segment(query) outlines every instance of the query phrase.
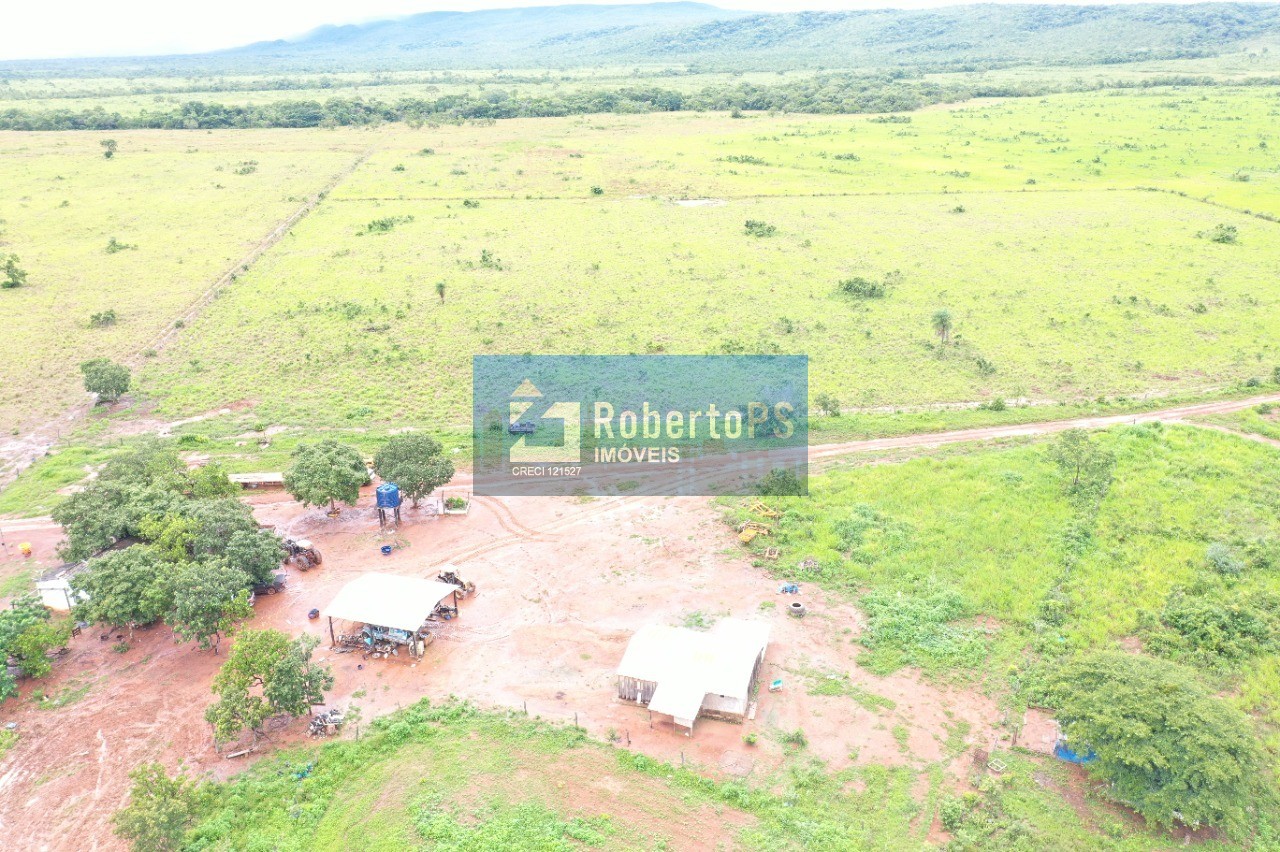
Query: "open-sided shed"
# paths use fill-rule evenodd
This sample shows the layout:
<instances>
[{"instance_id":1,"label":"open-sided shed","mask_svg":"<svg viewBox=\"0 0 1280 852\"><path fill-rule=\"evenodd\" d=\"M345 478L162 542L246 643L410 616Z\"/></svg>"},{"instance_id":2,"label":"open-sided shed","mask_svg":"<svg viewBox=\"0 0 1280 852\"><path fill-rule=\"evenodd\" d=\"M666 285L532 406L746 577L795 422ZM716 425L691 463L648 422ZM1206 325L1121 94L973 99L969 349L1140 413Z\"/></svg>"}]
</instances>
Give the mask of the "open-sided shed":
<instances>
[{"instance_id":1,"label":"open-sided shed","mask_svg":"<svg viewBox=\"0 0 1280 852\"><path fill-rule=\"evenodd\" d=\"M334 618L416 633L433 614L440 603L451 596L456 610L459 590L455 585L432 580L378 573L367 573L346 584L322 612L329 620L331 639L336 643L333 627Z\"/></svg>"},{"instance_id":2,"label":"open-sided shed","mask_svg":"<svg viewBox=\"0 0 1280 852\"><path fill-rule=\"evenodd\" d=\"M739 722L746 718L750 706L751 692L768 646L769 626L760 622L725 619L706 632L660 625L648 625L632 637L618 670L618 698L648 706L650 711L670 715L677 724L692 730L696 717L708 716Z\"/></svg>"}]
</instances>

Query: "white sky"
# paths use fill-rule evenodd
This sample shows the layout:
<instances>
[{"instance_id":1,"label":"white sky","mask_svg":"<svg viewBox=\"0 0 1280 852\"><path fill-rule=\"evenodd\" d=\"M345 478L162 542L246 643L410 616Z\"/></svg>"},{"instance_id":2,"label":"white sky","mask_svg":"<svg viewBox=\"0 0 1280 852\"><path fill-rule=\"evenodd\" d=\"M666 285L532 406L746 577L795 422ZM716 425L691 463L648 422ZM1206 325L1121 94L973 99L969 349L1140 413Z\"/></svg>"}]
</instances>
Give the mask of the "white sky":
<instances>
[{"instance_id":1,"label":"white sky","mask_svg":"<svg viewBox=\"0 0 1280 852\"><path fill-rule=\"evenodd\" d=\"M198 0L0 0L0 59L49 58L80 56L135 55L197 52L241 45L256 41L296 36L323 24L351 23L432 11L455 10L462 11L506 7L549 5L570 0L333 0L220 0L211 3ZM712 4L727 8L767 11L795 11L813 9L899 8L950 5L949 0L719 0Z\"/></svg>"}]
</instances>

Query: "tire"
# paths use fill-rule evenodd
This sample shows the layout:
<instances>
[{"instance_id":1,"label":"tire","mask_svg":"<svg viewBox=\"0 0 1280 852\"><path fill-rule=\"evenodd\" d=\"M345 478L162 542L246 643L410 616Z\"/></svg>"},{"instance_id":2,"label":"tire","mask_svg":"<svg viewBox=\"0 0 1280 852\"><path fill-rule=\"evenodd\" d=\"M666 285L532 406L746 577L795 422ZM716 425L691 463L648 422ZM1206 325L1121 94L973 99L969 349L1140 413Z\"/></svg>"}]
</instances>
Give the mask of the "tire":
<instances>
[{"instance_id":1,"label":"tire","mask_svg":"<svg viewBox=\"0 0 1280 852\"><path fill-rule=\"evenodd\" d=\"M318 566L322 563L322 557L319 550L314 548L309 551L309 557L313 564L313 565Z\"/></svg>"}]
</instances>

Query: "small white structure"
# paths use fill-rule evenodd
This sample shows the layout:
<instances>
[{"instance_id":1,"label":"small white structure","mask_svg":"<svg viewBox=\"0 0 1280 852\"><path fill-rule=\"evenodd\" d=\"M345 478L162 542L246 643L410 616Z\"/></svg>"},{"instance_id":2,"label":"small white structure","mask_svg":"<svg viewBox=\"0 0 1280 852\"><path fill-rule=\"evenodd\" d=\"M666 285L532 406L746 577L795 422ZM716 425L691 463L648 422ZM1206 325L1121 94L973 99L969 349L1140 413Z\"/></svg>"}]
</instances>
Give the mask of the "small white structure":
<instances>
[{"instance_id":1,"label":"small white structure","mask_svg":"<svg viewBox=\"0 0 1280 852\"><path fill-rule=\"evenodd\" d=\"M74 604L87 597L82 592L78 595L71 590L70 579L86 567L86 562L71 564L65 564L49 571L37 578L35 585L42 604L50 609L61 612L70 611Z\"/></svg>"},{"instance_id":2,"label":"small white structure","mask_svg":"<svg viewBox=\"0 0 1280 852\"><path fill-rule=\"evenodd\" d=\"M741 723L747 717L753 688L768 645L769 626L763 622L723 619L707 632L650 624L632 637L618 670L617 691L620 699L648 706L651 711L671 716L676 724L691 730L697 717L708 716Z\"/></svg>"}]
</instances>

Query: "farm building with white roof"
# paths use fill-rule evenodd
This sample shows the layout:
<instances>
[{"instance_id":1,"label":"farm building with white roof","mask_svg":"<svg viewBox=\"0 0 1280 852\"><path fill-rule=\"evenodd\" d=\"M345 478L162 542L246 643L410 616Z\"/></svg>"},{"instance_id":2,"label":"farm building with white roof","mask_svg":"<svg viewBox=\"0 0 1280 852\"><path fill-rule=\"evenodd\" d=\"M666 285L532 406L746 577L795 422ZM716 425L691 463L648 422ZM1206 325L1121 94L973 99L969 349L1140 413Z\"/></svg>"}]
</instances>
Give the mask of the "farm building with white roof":
<instances>
[{"instance_id":1,"label":"farm building with white roof","mask_svg":"<svg viewBox=\"0 0 1280 852\"><path fill-rule=\"evenodd\" d=\"M651 712L668 715L691 734L696 718L706 716L739 722L747 718L752 699L752 691L768 645L769 626L760 622L725 619L706 632L660 625L645 626L632 637L617 672L617 694L620 699L647 706Z\"/></svg>"}]
</instances>

